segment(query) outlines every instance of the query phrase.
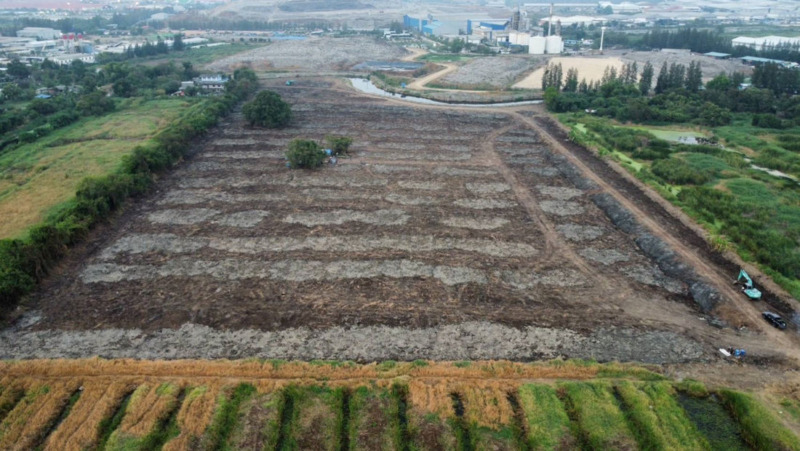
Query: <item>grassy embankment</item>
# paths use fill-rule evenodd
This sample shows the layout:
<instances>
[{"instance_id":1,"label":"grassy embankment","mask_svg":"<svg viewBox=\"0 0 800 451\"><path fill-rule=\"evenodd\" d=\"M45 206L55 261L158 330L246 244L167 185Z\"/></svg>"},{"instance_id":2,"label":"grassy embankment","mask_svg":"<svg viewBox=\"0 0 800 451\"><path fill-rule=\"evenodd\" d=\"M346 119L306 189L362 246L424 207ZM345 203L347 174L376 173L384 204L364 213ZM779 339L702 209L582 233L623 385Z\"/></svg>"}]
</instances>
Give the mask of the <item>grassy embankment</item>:
<instances>
[{"instance_id":1,"label":"grassy embankment","mask_svg":"<svg viewBox=\"0 0 800 451\"><path fill-rule=\"evenodd\" d=\"M800 298L800 250L797 245L800 234L800 184L789 178L769 174L755 166L783 173L800 180L800 127L778 130L750 126L750 115L737 115L731 125L711 128L679 124L659 127L632 126L581 114L559 115L560 120L573 129L572 136L577 141L599 150L601 154L610 154L632 173L659 191L665 198L681 208L709 231L714 246L721 250L734 250L746 261L754 263L796 298ZM722 145L690 145L677 142L678 138L687 136L708 138Z\"/></svg>"},{"instance_id":2,"label":"grassy embankment","mask_svg":"<svg viewBox=\"0 0 800 451\"><path fill-rule=\"evenodd\" d=\"M58 130L34 142L0 154L0 238L15 238L23 236L30 227L41 222L46 216L74 197L78 185L84 178L108 174L116 170L125 155L130 154L134 147L148 143L155 134L186 113L201 100L176 99L150 100L136 99L123 102L116 111L101 117L86 118Z\"/></svg>"},{"instance_id":3,"label":"grassy embankment","mask_svg":"<svg viewBox=\"0 0 800 451\"><path fill-rule=\"evenodd\" d=\"M118 450L163 449L398 449L531 449L535 450L576 449L762 449L800 450L800 441L793 431L800 429L800 420L784 410L783 405L800 401L795 392L779 403L765 401L765 392L751 394L723 388L710 390L697 381L674 382L645 367L576 361L523 364L507 362L418 362L357 365L348 362L216 361L157 362L81 360L2 362L0 385L0 446L23 443L30 448L69 450L90 449Z\"/></svg>"},{"instance_id":4,"label":"grassy embankment","mask_svg":"<svg viewBox=\"0 0 800 451\"><path fill-rule=\"evenodd\" d=\"M194 67L202 69L204 66L220 59L240 53L262 47L270 44L253 42L235 42L217 46L207 47L190 47L183 51L170 53L167 55L161 55L134 59L132 62L137 63L143 63L149 66L164 63L172 62L176 64L180 64L184 62L188 62L192 63Z\"/></svg>"}]
</instances>

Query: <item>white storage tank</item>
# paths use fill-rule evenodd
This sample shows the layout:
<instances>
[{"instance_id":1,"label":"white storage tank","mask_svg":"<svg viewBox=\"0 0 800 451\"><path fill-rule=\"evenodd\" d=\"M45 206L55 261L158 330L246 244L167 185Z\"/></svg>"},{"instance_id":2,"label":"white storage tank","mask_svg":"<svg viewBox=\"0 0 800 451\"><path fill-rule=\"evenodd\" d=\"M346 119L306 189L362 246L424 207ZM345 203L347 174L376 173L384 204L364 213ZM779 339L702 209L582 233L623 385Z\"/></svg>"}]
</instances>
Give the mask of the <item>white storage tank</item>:
<instances>
[{"instance_id":1,"label":"white storage tank","mask_svg":"<svg viewBox=\"0 0 800 451\"><path fill-rule=\"evenodd\" d=\"M546 42L545 49L547 54L558 54L562 53L563 49L563 42L561 36L549 36L545 38Z\"/></svg>"},{"instance_id":2,"label":"white storage tank","mask_svg":"<svg viewBox=\"0 0 800 451\"><path fill-rule=\"evenodd\" d=\"M529 54L541 55L545 54L546 46L546 38L541 36L532 36L529 41Z\"/></svg>"}]
</instances>

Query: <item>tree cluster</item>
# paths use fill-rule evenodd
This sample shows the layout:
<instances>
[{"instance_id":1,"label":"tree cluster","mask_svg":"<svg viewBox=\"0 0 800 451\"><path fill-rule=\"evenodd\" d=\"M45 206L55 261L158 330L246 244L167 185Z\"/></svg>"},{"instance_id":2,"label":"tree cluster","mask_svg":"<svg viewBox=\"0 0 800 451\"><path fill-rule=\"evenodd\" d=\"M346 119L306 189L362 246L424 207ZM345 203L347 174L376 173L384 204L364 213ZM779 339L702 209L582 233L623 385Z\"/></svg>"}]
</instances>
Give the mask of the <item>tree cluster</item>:
<instances>
[{"instance_id":1,"label":"tree cluster","mask_svg":"<svg viewBox=\"0 0 800 451\"><path fill-rule=\"evenodd\" d=\"M256 125L268 128L280 128L285 126L292 120L292 113L290 105L283 100L275 91L260 91L254 99L243 106L243 113L245 117L251 125Z\"/></svg>"}]
</instances>

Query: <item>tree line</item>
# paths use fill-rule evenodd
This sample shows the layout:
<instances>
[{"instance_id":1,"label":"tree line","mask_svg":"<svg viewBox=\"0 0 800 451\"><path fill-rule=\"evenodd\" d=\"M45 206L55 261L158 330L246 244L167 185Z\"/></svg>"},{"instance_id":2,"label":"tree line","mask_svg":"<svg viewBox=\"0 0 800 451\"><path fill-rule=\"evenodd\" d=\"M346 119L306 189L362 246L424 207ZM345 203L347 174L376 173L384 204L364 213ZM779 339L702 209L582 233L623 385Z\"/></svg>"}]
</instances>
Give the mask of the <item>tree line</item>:
<instances>
[{"instance_id":1,"label":"tree line","mask_svg":"<svg viewBox=\"0 0 800 451\"><path fill-rule=\"evenodd\" d=\"M578 70L568 71L566 78L562 80L562 68L550 65L546 68L542 83L546 105L551 111L558 112L593 110L597 115L615 118L622 121L635 120L639 122L694 122L713 127L730 123L733 112L757 113L754 125L780 129L800 122L800 97L793 95L800 91L800 72L771 63L756 67L752 76L753 86L743 89L744 77L743 73L720 74L704 85L702 70L699 63L692 62L689 66L674 63L662 65L657 76L649 62L638 75L633 63L626 64L620 71L613 67L607 68L602 79L595 82L578 81Z\"/></svg>"},{"instance_id":2,"label":"tree line","mask_svg":"<svg viewBox=\"0 0 800 451\"><path fill-rule=\"evenodd\" d=\"M92 228L107 218L129 198L146 192L152 185L156 175L170 168L185 155L194 139L202 135L237 104L257 88L257 77L249 68L235 70L232 80L227 85L225 95L204 100L201 108L195 108L155 136L151 144L137 147L125 158L117 171L107 176L87 178L80 183L73 201L38 225L32 228L24 238L0 240L0 313L8 312L16 305L20 298L31 291L65 254L68 248L85 239Z\"/></svg>"},{"instance_id":3,"label":"tree line","mask_svg":"<svg viewBox=\"0 0 800 451\"><path fill-rule=\"evenodd\" d=\"M668 48L687 49L699 53L717 52L730 54L735 57L754 56L800 63L800 45L788 43L782 43L774 47L758 51L746 46L734 46L731 39L717 32L710 30L701 30L694 28L683 28L678 30L657 30L649 31L643 35L637 46L640 49L659 49Z\"/></svg>"}]
</instances>

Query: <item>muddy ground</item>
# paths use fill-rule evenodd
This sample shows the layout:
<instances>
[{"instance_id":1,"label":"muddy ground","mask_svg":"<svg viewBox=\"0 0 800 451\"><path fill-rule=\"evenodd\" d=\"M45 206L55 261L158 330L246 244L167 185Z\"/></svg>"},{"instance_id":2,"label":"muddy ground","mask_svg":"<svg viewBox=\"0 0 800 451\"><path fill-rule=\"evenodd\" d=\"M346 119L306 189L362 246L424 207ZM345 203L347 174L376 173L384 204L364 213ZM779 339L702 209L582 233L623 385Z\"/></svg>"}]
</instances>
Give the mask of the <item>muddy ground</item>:
<instances>
[{"instance_id":1,"label":"muddy ground","mask_svg":"<svg viewBox=\"0 0 800 451\"><path fill-rule=\"evenodd\" d=\"M533 121L542 112L419 107L355 94L338 81L305 79L294 86L270 86L292 104L296 119L283 131L248 127L239 114L233 114L196 148L191 158L162 180L152 195L138 201L67 262L26 305L27 311L12 327L0 333L0 358L105 356L110 357L173 358L254 357L312 359L534 359L560 356L663 363L714 359L716 347L746 343L754 354L781 359L781 352L763 341L759 326L746 322L718 330L707 323L728 311L698 306L694 282L670 274L642 249L640 231L618 227L595 197L604 192L556 153ZM281 154L292 138L322 139L327 133L354 137L352 156L316 171L288 170Z\"/></svg>"}]
</instances>

